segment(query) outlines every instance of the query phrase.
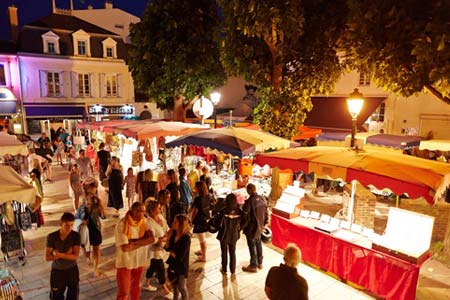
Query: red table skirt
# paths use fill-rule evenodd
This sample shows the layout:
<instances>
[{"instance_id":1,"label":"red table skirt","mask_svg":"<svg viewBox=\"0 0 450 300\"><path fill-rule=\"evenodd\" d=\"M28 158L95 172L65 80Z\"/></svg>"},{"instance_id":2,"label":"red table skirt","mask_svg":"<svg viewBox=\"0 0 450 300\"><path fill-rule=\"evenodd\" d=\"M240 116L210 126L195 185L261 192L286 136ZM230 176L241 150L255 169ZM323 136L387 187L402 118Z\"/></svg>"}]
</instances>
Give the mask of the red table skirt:
<instances>
[{"instance_id":1,"label":"red table skirt","mask_svg":"<svg viewBox=\"0 0 450 300\"><path fill-rule=\"evenodd\" d=\"M315 265L338 276L343 279L357 284L381 298L395 300L414 300L415 298L420 266L408 262L372 249L368 249L334 237L328 234L299 224L295 224L282 217L272 214L271 224L272 234L272 243L283 250L289 243L295 243L300 247L304 261Z\"/></svg>"}]
</instances>

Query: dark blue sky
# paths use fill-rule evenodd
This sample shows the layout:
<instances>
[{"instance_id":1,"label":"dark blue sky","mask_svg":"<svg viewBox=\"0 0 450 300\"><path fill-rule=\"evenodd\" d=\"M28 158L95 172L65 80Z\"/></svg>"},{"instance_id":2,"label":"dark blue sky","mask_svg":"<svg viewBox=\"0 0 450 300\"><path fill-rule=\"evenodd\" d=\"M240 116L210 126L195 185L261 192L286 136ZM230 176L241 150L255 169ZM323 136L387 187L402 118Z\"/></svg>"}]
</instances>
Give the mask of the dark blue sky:
<instances>
[{"instance_id":1,"label":"dark blue sky","mask_svg":"<svg viewBox=\"0 0 450 300\"><path fill-rule=\"evenodd\" d=\"M0 0L0 40L9 39L9 26L8 5L14 5L18 8L19 24L21 26L46 16L50 14L52 9L51 6L52 0ZM142 15L146 5L149 0L112 0L113 6L121 9L139 17ZM94 8L103 8L104 6L105 0L73 0L75 10L76 9L86 9L89 4L92 4ZM70 8L70 0L56 0L56 6L59 8Z\"/></svg>"}]
</instances>

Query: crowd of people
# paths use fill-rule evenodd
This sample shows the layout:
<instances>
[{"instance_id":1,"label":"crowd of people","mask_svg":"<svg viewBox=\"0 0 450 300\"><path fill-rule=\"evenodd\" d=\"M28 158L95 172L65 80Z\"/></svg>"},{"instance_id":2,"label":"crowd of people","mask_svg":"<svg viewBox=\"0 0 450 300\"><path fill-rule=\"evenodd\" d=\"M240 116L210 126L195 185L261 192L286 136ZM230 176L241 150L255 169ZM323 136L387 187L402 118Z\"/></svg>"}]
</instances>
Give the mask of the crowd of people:
<instances>
[{"instance_id":1,"label":"crowd of people","mask_svg":"<svg viewBox=\"0 0 450 300\"><path fill-rule=\"evenodd\" d=\"M224 276L228 273L236 277L236 244L242 232L246 237L251 262L241 269L245 272L256 272L263 267L263 253L261 241L261 233L267 223L268 216L266 200L256 192L256 187L252 184L247 185L248 198L243 206L239 206L235 195L231 193L221 202L215 199L207 167L199 163L189 174L182 164L177 170L168 170L165 174L158 176L150 169L135 173L132 167L124 171L118 157L111 155L107 145L99 142L97 151L92 141L83 149L78 149L77 154L72 145L63 150L61 136L56 137L56 150L54 154L37 155L37 147L45 149L53 144L43 135L31 151L32 170L37 185L43 190L43 181L51 181L52 158L56 156L56 163L68 168L69 193L73 200L73 212L65 212L61 218L61 228L47 236L45 259L52 262L51 283L51 299L78 299L79 279L77 260L81 253L92 268L94 276L102 276L99 266L101 261L100 248L102 241L102 219L106 218L103 202L115 210L111 217L118 219L115 229L117 283L117 299L140 300L141 289L153 292L161 289L166 294L173 293L173 299L188 299L187 279L189 271L189 260L192 236L198 237L200 248L195 253L197 263L207 262L207 250L206 235L213 220L217 223L217 236L221 251L221 271ZM305 298L279 298L277 293L279 284L268 277L266 292L270 299L307 299L307 283L299 280L306 291ZM99 199L98 186L103 186L108 199ZM288 268L291 272L295 266L291 262L278 273ZM121 209L127 209L124 217L119 219ZM55 155L59 148L62 152L60 157ZM155 276L158 284L151 281ZM145 271L144 282L140 281Z\"/></svg>"}]
</instances>

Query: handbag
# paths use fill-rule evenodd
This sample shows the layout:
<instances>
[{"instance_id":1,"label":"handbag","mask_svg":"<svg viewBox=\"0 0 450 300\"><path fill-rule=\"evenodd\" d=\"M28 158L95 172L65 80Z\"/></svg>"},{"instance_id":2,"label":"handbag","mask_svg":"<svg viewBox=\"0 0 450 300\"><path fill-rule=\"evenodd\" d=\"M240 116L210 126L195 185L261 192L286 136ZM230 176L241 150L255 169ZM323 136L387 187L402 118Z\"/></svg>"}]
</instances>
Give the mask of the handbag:
<instances>
[{"instance_id":1,"label":"handbag","mask_svg":"<svg viewBox=\"0 0 450 300\"><path fill-rule=\"evenodd\" d=\"M221 227L223 226L224 218L220 211L214 217L208 220L207 225L207 229L210 233L214 233L218 232Z\"/></svg>"},{"instance_id":2,"label":"handbag","mask_svg":"<svg viewBox=\"0 0 450 300\"><path fill-rule=\"evenodd\" d=\"M0 234L2 242L1 245L1 250L3 253L7 253L11 251L19 250L23 248L23 241L22 234L21 230L16 228L16 226L11 226L7 224L6 223L4 219L2 222L1 234Z\"/></svg>"},{"instance_id":3,"label":"handbag","mask_svg":"<svg viewBox=\"0 0 450 300\"><path fill-rule=\"evenodd\" d=\"M109 178L105 178L101 180L101 186L102 186L106 188L110 187L109 186Z\"/></svg>"},{"instance_id":4,"label":"handbag","mask_svg":"<svg viewBox=\"0 0 450 300\"><path fill-rule=\"evenodd\" d=\"M153 155L151 146L150 141L149 139L146 139L145 144L143 151L144 152L146 161L150 162L153 161Z\"/></svg>"},{"instance_id":5,"label":"handbag","mask_svg":"<svg viewBox=\"0 0 450 300\"><path fill-rule=\"evenodd\" d=\"M26 206L21 204L15 204L18 206L19 216L19 223L21 228L25 231L31 228L32 228L32 223L30 211L26 209Z\"/></svg>"}]
</instances>

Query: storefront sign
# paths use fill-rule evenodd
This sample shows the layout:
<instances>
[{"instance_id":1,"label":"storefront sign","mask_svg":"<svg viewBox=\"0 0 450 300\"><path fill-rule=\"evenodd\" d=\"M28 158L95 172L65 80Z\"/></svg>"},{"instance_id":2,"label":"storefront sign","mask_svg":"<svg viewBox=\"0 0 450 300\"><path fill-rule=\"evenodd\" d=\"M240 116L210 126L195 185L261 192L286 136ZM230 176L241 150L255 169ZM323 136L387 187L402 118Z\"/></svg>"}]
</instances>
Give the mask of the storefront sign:
<instances>
[{"instance_id":1,"label":"storefront sign","mask_svg":"<svg viewBox=\"0 0 450 300\"><path fill-rule=\"evenodd\" d=\"M135 111L135 107L130 105L114 106L92 105L94 106L89 106L88 109L89 114L94 114L92 115L100 114L105 115L109 114L116 115L134 115Z\"/></svg>"}]
</instances>

